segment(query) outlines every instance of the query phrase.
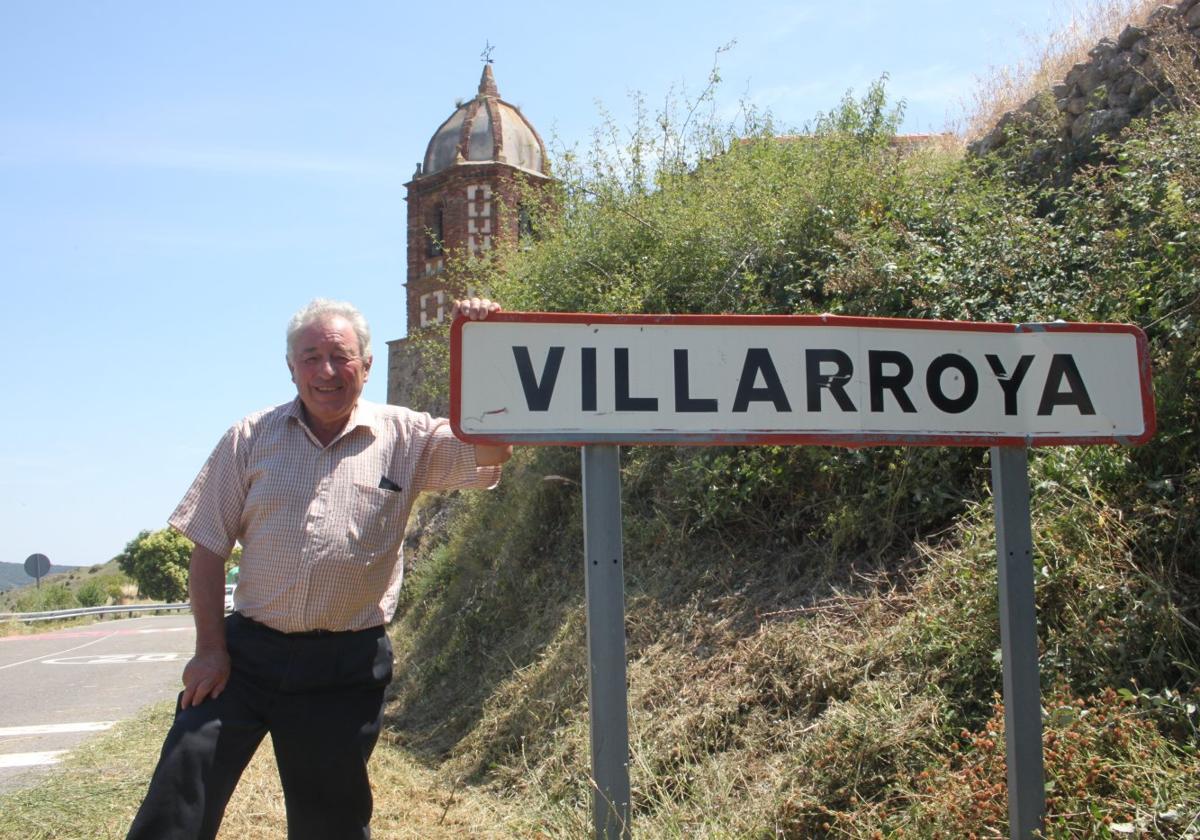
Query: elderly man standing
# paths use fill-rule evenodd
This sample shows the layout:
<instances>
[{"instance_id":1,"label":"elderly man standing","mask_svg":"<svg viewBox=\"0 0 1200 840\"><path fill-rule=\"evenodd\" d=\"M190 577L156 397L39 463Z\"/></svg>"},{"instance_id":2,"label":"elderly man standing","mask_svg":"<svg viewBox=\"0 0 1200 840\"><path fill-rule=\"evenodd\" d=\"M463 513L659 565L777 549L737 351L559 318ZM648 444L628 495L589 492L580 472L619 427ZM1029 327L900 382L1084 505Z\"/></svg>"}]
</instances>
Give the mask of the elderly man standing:
<instances>
[{"instance_id":1,"label":"elderly man standing","mask_svg":"<svg viewBox=\"0 0 1200 840\"><path fill-rule=\"evenodd\" d=\"M380 732L384 691L392 676L392 650L384 627L395 611L403 574L402 543L410 507L420 491L493 487L512 447L473 446L455 439L446 420L360 398L372 364L366 319L350 304L317 299L294 316L287 331L287 363L299 395L291 402L245 417L225 434L168 522L194 542L188 585L196 628L196 652L185 668L177 712L147 794L128 835L137 840L190 840L214 837L240 775L266 733L270 732L283 788L290 840L369 838L372 800L366 766ZM237 540L244 546L233 614L223 617L223 565ZM477 298L456 303L455 311L478 321L500 307Z\"/></svg>"}]
</instances>

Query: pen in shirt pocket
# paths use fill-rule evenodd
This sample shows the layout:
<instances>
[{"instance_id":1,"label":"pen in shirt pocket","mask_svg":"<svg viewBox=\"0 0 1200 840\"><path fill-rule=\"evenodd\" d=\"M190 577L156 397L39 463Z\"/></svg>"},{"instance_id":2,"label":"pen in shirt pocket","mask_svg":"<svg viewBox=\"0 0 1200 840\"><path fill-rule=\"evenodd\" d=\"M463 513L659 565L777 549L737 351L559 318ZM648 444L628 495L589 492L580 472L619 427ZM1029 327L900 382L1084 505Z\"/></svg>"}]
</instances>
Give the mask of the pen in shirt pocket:
<instances>
[{"instance_id":1,"label":"pen in shirt pocket","mask_svg":"<svg viewBox=\"0 0 1200 840\"><path fill-rule=\"evenodd\" d=\"M382 476L379 483L379 488L397 492L402 491L402 487L386 476Z\"/></svg>"}]
</instances>

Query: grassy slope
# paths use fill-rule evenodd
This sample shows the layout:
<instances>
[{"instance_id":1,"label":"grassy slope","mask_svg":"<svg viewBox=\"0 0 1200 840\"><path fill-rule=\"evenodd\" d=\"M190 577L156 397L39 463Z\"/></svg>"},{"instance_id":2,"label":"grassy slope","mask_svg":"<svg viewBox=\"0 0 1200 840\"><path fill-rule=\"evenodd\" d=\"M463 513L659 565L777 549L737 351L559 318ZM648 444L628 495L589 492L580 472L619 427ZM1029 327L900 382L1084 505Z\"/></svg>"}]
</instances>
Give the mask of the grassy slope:
<instances>
[{"instance_id":1,"label":"grassy slope","mask_svg":"<svg viewBox=\"0 0 1200 840\"><path fill-rule=\"evenodd\" d=\"M684 541L627 509L628 622L633 770L639 836L672 837L867 836L880 827L953 837L1003 821L1001 738L994 706L999 680L994 561L987 506L981 504L935 544L919 543L903 556L861 567L821 550L728 534ZM572 515L538 551L465 524L482 509L512 510L512 497L554 495L564 514L581 500L571 485L545 485L543 455L532 455L509 472L509 498L467 502L456 520L463 530L419 572L397 634L400 668L390 717L402 744L437 767L445 784L474 783L531 805L538 828L555 837L581 836L586 830L588 752L579 534ZM1036 526L1048 563L1042 567L1041 607L1066 628L1043 634L1057 649L1044 663L1049 704L1064 709L1047 727L1062 736L1093 716L1125 726L1145 725L1138 707L1076 680L1093 697L1082 702L1068 683L1072 655L1090 670L1107 658L1115 673L1137 670L1146 648L1124 650L1120 619L1127 618L1130 633L1156 633L1173 620L1132 591L1123 616L1089 590L1127 590L1143 573L1112 547L1122 541L1117 512L1064 490L1042 492ZM1175 808L1194 814L1200 803L1196 758L1151 725L1126 744L1092 745L1097 765L1081 773L1078 755L1050 761L1050 772L1059 780L1116 775L1136 766L1145 779L1117 796L1128 809L1100 802L1096 819L1125 819ZM1173 648L1192 630L1179 624L1162 644ZM948 810L955 800L976 803L957 816ZM1091 797L1072 790L1066 812ZM1089 729L1071 737L1090 742L1106 734Z\"/></svg>"},{"instance_id":2,"label":"grassy slope","mask_svg":"<svg viewBox=\"0 0 1200 840\"><path fill-rule=\"evenodd\" d=\"M88 567L62 567L43 578L40 582L42 587L62 586L72 593L77 591L83 586L93 580L100 579L117 587L129 581L118 568L115 559ZM36 582L25 583L0 593L0 612L16 611L21 601L29 596L36 596Z\"/></svg>"}]
</instances>

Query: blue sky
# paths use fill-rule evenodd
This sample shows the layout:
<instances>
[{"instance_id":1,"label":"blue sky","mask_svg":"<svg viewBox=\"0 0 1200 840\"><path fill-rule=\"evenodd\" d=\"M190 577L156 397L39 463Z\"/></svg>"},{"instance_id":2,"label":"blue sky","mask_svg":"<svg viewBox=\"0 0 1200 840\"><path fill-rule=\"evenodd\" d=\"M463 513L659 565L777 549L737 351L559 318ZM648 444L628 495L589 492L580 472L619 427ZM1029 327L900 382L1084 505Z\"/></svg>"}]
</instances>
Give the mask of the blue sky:
<instances>
[{"instance_id":1,"label":"blue sky","mask_svg":"<svg viewBox=\"0 0 1200 840\"><path fill-rule=\"evenodd\" d=\"M907 101L906 132L940 131L958 115L980 76L1021 56L1062 17L1053 0L860 0L856 2L731 2L440 4L141 0L1 0L0 5L0 279L4 292L7 396L0 403L0 560L17 562L38 551L57 564L84 565L109 560L142 528L160 528L221 433L238 417L293 396L283 357L283 329L290 314L316 295L352 300L371 320L378 364L365 396L385 400L386 340L404 335L405 187L434 130L478 84L482 48L490 42L501 96L519 106L553 148L588 143L602 106L627 125L631 92L642 91L652 107L674 88L702 89L718 46L737 40L721 58L720 108L733 109L742 96L771 111L780 128L798 127L887 72L891 97Z\"/></svg>"}]
</instances>

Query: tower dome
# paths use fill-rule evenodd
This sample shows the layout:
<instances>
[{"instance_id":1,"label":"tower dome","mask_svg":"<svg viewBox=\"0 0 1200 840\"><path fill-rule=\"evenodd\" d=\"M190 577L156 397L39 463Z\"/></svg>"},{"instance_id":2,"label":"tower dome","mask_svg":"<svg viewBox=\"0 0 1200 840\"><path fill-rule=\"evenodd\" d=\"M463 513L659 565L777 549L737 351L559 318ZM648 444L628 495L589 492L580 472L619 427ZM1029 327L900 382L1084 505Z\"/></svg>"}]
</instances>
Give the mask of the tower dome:
<instances>
[{"instance_id":1,"label":"tower dome","mask_svg":"<svg viewBox=\"0 0 1200 840\"><path fill-rule=\"evenodd\" d=\"M436 130L427 147L419 177L432 175L457 165L484 163L502 163L541 176L548 176L544 144L534 128L517 107L500 99L491 64L485 64L476 96L463 104Z\"/></svg>"}]
</instances>

